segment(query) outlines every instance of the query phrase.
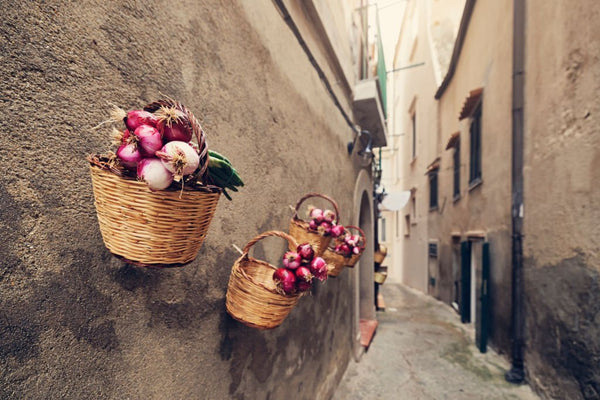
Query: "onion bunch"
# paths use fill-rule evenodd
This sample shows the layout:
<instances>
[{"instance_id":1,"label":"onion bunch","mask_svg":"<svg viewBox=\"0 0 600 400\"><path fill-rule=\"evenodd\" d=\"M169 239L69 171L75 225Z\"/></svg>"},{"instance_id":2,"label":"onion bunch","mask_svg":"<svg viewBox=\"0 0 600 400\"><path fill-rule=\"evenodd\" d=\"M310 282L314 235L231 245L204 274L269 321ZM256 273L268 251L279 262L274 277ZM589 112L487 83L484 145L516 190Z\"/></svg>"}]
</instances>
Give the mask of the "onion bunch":
<instances>
[{"instance_id":1,"label":"onion bunch","mask_svg":"<svg viewBox=\"0 0 600 400\"><path fill-rule=\"evenodd\" d=\"M117 131L115 136L117 147L116 155L122 166L136 175L139 180L146 182L150 190L162 190L168 188L174 182L184 181L198 170L200 161L199 155L191 141L193 134L191 124L184 112L174 106L161 106L154 113L142 110L121 111L116 118L123 121L126 128L122 131Z\"/></svg>"},{"instance_id":2,"label":"onion bunch","mask_svg":"<svg viewBox=\"0 0 600 400\"><path fill-rule=\"evenodd\" d=\"M360 254L364 248L364 240L362 236L358 235L353 235L347 232L346 234L340 238L336 244L334 251L346 257L351 257L351 256Z\"/></svg>"},{"instance_id":3,"label":"onion bunch","mask_svg":"<svg viewBox=\"0 0 600 400\"><path fill-rule=\"evenodd\" d=\"M289 251L284 254L283 259L283 263L284 267L279 268L273 273L273 278L279 291L284 294L292 294L304 292L311 289L315 278L321 281L327 279L327 275L328 266L322 257L315 257L315 253L312 247L309 243L305 243L298 246L296 251Z\"/></svg>"},{"instance_id":4,"label":"onion bunch","mask_svg":"<svg viewBox=\"0 0 600 400\"><path fill-rule=\"evenodd\" d=\"M331 236L336 238L343 234L344 230L343 226L337 224L337 217L334 211L328 209L324 210L310 206L309 211L309 229L317 232L324 236Z\"/></svg>"}]
</instances>

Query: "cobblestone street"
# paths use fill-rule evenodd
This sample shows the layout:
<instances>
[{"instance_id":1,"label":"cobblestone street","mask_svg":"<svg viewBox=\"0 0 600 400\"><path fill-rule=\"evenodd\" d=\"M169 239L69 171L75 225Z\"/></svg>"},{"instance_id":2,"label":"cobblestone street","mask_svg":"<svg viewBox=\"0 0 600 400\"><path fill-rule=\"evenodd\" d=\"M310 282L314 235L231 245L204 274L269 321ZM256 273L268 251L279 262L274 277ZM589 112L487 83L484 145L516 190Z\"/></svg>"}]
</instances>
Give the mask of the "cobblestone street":
<instances>
[{"instance_id":1,"label":"cobblestone street","mask_svg":"<svg viewBox=\"0 0 600 400\"><path fill-rule=\"evenodd\" d=\"M333 400L424 399L517 399L532 400L538 398L527 385L515 386L504 381L504 375L510 366L508 362L489 348L487 354L481 354L474 345L471 327L461 324L458 315L448 306L430 297L399 284L388 283L380 288L385 301L385 311L378 312L379 327L369 349L362 357L359 363L351 361Z\"/></svg>"}]
</instances>

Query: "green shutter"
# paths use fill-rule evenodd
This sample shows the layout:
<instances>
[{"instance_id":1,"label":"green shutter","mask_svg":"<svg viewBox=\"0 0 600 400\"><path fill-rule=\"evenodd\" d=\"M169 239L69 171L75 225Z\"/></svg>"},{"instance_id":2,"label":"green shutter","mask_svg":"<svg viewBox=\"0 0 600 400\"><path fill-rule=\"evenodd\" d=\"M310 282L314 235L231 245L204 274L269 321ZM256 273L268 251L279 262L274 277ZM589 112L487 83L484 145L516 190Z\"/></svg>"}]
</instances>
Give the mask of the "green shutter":
<instances>
[{"instance_id":1,"label":"green shutter","mask_svg":"<svg viewBox=\"0 0 600 400\"><path fill-rule=\"evenodd\" d=\"M461 242L461 276L460 299L461 299L460 306L461 322L466 323L471 322L470 309L470 298L471 276L471 267L470 263L471 249L471 244L468 240Z\"/></svg>"},{"instance_id":2,"label":"green shutter","mask_svg":"<svg viewBox=\"0 0 600 400\"><path fill-rule=\"evenodd\" d=\"M489 314L490 302L489 285L490 265L489 242L484 242L482 248L482 271L481 294L481 304L480 329L476 337L478 339L477 344L480 352L485 353L487 350L487 343L489 331Z\"/></svg>"}]
</instances>

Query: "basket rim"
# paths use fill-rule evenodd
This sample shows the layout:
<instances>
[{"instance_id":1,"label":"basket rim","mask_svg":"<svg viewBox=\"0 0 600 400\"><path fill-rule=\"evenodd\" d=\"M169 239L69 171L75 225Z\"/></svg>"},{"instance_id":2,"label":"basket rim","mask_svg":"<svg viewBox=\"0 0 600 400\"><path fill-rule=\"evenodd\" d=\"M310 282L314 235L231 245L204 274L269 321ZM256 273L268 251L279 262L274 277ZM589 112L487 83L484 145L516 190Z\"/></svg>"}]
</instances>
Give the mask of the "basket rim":
<instances>
[{"instance_id":1,"label":"basket rim","mask_svg":"<svg viewBox=\"0 0 600 400\"><path fill-rule=\"evenodd\" d=\"M279 292L266 287L262 282L258 282L248 275L242 265L242 263L255 263L275 270L279 269L266 261L256 259L256 258L249 256L250 249L259 241L267 237L279 237L285 239L289 245L295 248L299 245L293 236L281 231L272 230L261 233L249 241L244 247L242 251L242 255L236 260L233 266L233 269L239 269L243 277L250 281L254 284L274 294L289 298L299 297L302 293L287 294Z\"/></svg>"},{"instance_id":2,"label":"basket rim","mask_svg":"<svg viewBox=\"0 0 600 400\"><path fill-rule=\"evenodd\" d=\"M136 182L140 182L137 178L127 174L126 170L111 161L111 156L95 153L91 153L86 158L92 171L96 170L113 174L116 177L127 181ZM174 187L174 185L159 191L153 191L153 193L168 192L195 191L209 193L223 193L223 188L214 185L186 183L188 184L183 185L183 189L180 187Z\"/></svg>"},{"instance_id":3,"label":"basket rim","mask_svg":"<svg viewBox=\"0 0 600 400\"><path fill-rule=\"evenodd\" d=\"M279 269L268 262L256 259L245 254L239 257L233 265L233 269L239 270L242 276L256 286L260 287L275 295L287 298L296 298L301 297L302 293L285 294L267 287L263 283L259 282L247 273L244 267L243 263L251 263L255 264L275 270Z\"/></svg>"},{"instance_id":4,"label":"basket rim","mask_svg":"<svg viewBox=\"0 0 600 400\"><path fill-rule=\"evenodd\" d=\"M310 192L301 197L294 208L294 213L292 217L293 220L297 220L305 222L298 216L298 212L300 207L304 201L312 197L319 197L324 199L331 203L335 209L337 224L339 224L340 218L340 214L338 205L336 201L332 198L326 195L320 193L314 192Z\"/></svg>"}]
</instances>

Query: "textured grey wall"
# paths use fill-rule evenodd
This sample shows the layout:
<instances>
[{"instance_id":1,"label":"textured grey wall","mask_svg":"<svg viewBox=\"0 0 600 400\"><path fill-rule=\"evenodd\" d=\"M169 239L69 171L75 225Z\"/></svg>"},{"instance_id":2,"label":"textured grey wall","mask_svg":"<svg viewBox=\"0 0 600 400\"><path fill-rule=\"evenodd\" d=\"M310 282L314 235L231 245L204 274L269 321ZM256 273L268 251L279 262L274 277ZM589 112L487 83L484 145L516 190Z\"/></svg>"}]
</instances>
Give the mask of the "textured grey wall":
<instances>
[{"instance_id":1,"label":"textured grey wall","mask_svg":"<svg viewBox=\"0 0 600 400\"><path fill-rule=\"evenodd\" d=\"M526 86L524 222L524 253L527 330L526 366L536 388L549 398L600 399L600 240L600 184L600 134L598 119L600 112L600 76L599 72L600 34L598 3L592 0L580 1L576 4L563 0L550 3L537 0L527 2ZM546 23L553 20L551 30Z\"/></svg>"},{"instance_id":2,"label":"textured grey wall","mask_svg":"<svg viewBox=\"0 0 600 400\"><path fill-rule=\"evenodd\" d=\"M351 350L352 286L349 273L330 280L303 299L282 326L273 331L259 332L235 322L225 313L224 300L229 271L237 255L231 243L241 246L258 233L272 229L286 230L291 213L288 206L309 190L328 194L337 199L344 219L350 222L356 171L346 153L347 128L298 45L269 0L255 2L270 27L280 23L282 36L269 39L279 47L267 46L236 2L190 1L88 1L0 2L3 17L0 23L0 107L6 119L0 139L0 266L0 398L136 399L327 398L343 372ZM86 154L108 150L108 131L90 129L108 116L109 102L130 109L159 98L160 92L178 99L194 112L207 132L209 147L228 155L248 183L230 204L223 197L197 261L181 269L161 270L140 269L124 265L105 251L97 224ZM285 245L275 240L256 247L256 256L280 254ZM281 69L278 57L295 60L296 70ZM312 102L296 89L299 85L317 94Z\"/></svg>"}]
</instances>

